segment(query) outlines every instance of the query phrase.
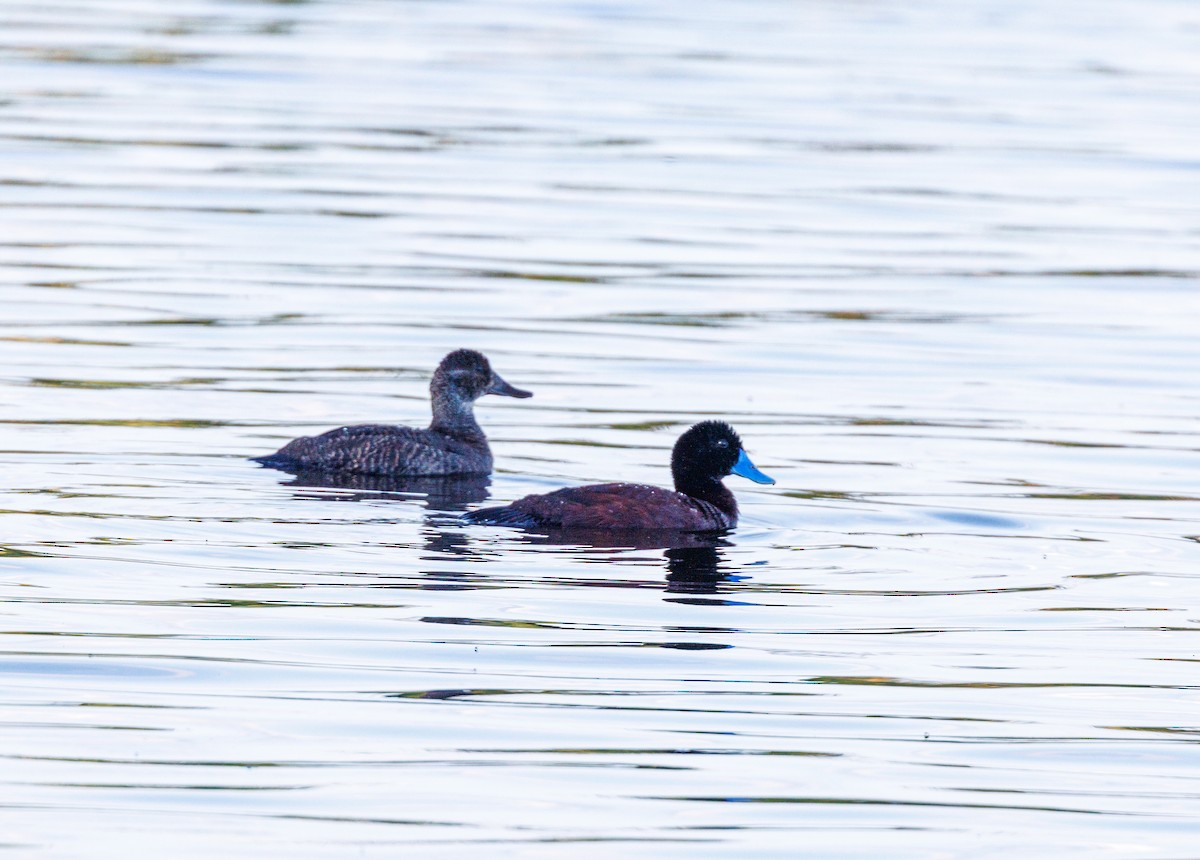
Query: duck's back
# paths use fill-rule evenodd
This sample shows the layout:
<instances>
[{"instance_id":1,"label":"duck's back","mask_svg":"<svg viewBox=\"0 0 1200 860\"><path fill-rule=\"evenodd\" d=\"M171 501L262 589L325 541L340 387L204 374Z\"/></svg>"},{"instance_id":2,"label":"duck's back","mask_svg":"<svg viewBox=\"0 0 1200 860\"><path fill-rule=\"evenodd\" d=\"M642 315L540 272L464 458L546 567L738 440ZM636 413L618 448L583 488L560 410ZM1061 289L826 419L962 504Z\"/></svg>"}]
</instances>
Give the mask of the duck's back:
<instances>
[{"instance_id":1,"label":"duck's back","mask_svg":"<svg viewBox=\"0 0 1200 860\"><path fill-rule=\"evenodd\" d=\"M317 436L297 438L273 454L253 459L272 468L354 473L372 475L427 475L486 474L492 470L492 458L485 439L462 439L429 429L420 429L394 425L357 425L334 429Z\"/></svg>"},{"instance_id":2,"label":"duck's back","mask_svg":"<svg viewBox=\"0 0 1200 860\"><path fill-rule=\"evenodd\" d=\"M736 524L736 516L730 516L712 504L672 490L649 485L621 483L610 483L561 489L547 494L527 496L507 506L481 509L463 516L468 522L512 526L575 529L656 529L686 531L707 531L728 529Z\"/></svg>"}]
</instances>

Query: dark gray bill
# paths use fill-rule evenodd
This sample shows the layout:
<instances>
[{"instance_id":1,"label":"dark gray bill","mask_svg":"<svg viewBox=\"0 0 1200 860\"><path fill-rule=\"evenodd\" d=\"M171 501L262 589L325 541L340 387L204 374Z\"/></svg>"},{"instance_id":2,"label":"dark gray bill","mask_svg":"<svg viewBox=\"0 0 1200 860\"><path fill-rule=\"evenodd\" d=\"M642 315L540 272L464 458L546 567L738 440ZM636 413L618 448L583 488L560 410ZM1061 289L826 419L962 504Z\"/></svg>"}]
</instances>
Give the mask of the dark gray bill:
<instances>
[{"instance_id":1,"label":"dark gray bill","mask_svg":"<svg viewBox=\"0 0 1200 860\"><path fill-rule=\"evenodd\" d=\"M491 383L485 393L516 398L528 398L533 396L531 392L516 388L505 381L497 374L493 373Z\"/></svg>"}]
</instances>

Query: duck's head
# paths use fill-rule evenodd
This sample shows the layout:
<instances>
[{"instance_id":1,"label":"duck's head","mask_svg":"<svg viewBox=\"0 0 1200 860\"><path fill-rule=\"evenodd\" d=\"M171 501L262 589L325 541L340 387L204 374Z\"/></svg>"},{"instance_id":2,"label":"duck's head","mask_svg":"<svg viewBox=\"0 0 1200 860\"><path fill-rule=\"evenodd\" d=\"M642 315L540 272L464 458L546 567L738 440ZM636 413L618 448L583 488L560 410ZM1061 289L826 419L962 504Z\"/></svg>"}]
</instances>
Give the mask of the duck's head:
<instances>
[{"instance_id":1,"label":"duck's head","mask_svg":"<svg viewBox=\"0 0 1200 860\"><path fill-rule=\"evenodd\" d=\"M681 489L708 481L719 481L732 473L762 484L775 484L774 480L757 469L744 450L739 436L727 422L710 420L698 423L690 428L677 440L672 453L671 466L676 488Z\"/></svg>"},{"instance_id":2,"label":"duck's head","mask_svg":"<svg viewBox=\"0 0 1200 860\"><path fill-rule=\"evenodd\" d=\"M431 392L435 395L451 395L455 400L471 402L486 394L493 394L517 398L527 398L532 396L531 392L516 388L508 383L492 370L487 358L480 352L468 349L458 349L446 355L435 371L431 383Z\"/></svg>"}]
</instances>

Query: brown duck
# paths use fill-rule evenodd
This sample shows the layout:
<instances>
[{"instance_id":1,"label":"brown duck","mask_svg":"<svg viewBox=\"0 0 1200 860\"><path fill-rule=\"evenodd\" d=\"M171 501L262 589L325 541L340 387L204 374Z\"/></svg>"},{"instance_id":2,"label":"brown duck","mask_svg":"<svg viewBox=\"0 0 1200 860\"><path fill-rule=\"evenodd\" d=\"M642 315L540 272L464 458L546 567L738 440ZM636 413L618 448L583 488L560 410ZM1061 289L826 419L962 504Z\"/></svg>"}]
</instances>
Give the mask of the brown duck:
<instances>
[{"instance_id":1,"label":"brown duck","mask_svg":"<svg viewBox=\"0 0 1200 860\"><path fill-rule=\"evenodd\" d=\"M531 528L575 530L666 530L686 532L720 531L736 526L739 511L734 497L721 480L732 473L762 484L774 484L774 480L757 469L750 460L737 433L727 422L710 420L697 423L678 438L671 457L674 491L651 485L612 483L567 488L544 494L529 495L506 506L480 509L461 516L464 522Z\"/></svg>"},{"instance_id":2,"label":"brown duck","mask_svg":"<svg viewBox=\"0 0 1200 860\"><path fill-rule=\"evenodd\" d=\"M446 355L435 371L430 384L433 420L426 429L381 424L346 426L312 437L303 437L293 440L273 454L251 459L268 467L294 472L298 471L403 476L490 474L493 467L493 458L486 437L475 418L473 410L474 401L487 393L525 399L532 393L513 387L492 370L486 356L474 350L460 349Z\"/></svg>"}]
</instances>

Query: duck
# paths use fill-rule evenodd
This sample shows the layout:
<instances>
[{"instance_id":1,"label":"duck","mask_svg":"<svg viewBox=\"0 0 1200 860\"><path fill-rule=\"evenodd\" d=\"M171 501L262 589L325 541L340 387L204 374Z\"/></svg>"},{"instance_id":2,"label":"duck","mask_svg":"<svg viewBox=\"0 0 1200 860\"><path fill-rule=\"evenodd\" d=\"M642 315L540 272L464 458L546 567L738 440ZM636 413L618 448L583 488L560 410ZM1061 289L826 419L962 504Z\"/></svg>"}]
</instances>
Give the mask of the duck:
<instances>
[{"instance_id":1,"label":"duck","mask_svg":"<svg viewBox=\"0 0 1200 860\"><path fill-rule=\"evenodd\" d=\"M732 492L721 481L733 473L760 484L775 484L774 480L757 469L748 456L736 431L725 421L709 420L697 423L682 434L673 447L671 462L674 490L651 485L624 483L608 483L567 488L544 494L529 495L506 506L479 509L461 516L465 523L534 528L578 530L609 529L701 532L724 531L737 525L738 507Z\"/></svg>"},{"instance_id":2,"label":"duck","mask_svg":"<svg viewBox=\"0 0 1200 860\"><path fill-rule=\"evenodd\" d=\"M392 476L487 475L493 470L493 457L486 437L475 418L473 409L476 399L488 394L525 399L533 393L512 386L493 370L484 354L470 349L458 349L447 354L436 368L430 382L432 421L428 428L416 428L400 425L370 424L341 427L316 436L296 438L272 454L250 458L266 467L292 472L313 472Z\"/></svg>"}]
</instances>

